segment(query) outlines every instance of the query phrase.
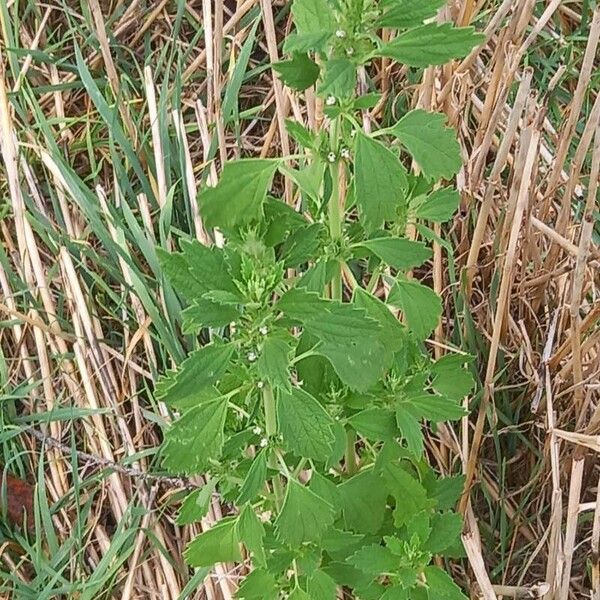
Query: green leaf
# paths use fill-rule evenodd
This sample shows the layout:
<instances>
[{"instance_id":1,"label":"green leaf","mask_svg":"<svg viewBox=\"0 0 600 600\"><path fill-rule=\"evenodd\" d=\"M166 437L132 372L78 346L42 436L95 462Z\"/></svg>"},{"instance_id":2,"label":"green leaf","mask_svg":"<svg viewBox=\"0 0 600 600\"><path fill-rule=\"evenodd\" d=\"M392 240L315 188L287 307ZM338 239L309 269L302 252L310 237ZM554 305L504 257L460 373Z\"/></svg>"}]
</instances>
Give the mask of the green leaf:
<instances>
[{"instance_id":1,"label":"green leaf","mask_svg":"<svg viewBox=\"0 0 600 600\"><path fill-rule=\"evenodd\" d=\"M443 65L452 59L464 57L475 47L485 40L485 36L475 32L474 27L455 27L450 23L446 22L441 24L432 23L413 28L401 34L390 42L385 44L377 51L377 55L391 58L398 62L417 67L426 67L432 65Z\"/></svg>"},{"instance_id":2,"label":"green leaf","mask_svg":"<svg viewBox=\"0 0 600 600\"><path fill-rule=\"evenodd\" d=\"M219 184L213 188L205 188L199 195L200 212L208 228L217 227L227 230L232 230L241 225L249 224L263 216L263 203L279 161L271 159L241 159L225 163Z\"/></svg>"},{"instance_id":3,"label":"green leaf","mask_svg":"<svg viewBox=\"0 0 600 600\"><path fill-rule=\"evenodd\" d=\"M436 15L438 9L447 4L447 0L394 0L393 4L391 3L391 7L377 22L377 26L382 27L405 28L421 25L426 20Z\"/></svg>"},{"instance_id":4,"label":"green leaf","mask_svg":"<svg viewBox=\"0 0 600 600\"><path fill-rule=\"evenodd\" d=\"M458 191L450 187L446 187L434 191L415 207L414 212L416 217L429 220L438 223L443 223L449 221L453 216L459 205L460 197Z\"/></svg>"},{"instance_id":5,"label":"green leaf","mask_svg":"<svg viewBox=\"0 0 600 600\"><path fill-rule=\"evenodd\" d=\"M328 575L324 571L316 570L309 577L307 581L307 591L311 600L336 600L336 596L337 586L335 581Z\"/></svg>"},{"instance_id":6,"label":"green leaf","mask_svg":"<svg viewBox=\"0 0 600 600\"><path fill-rule=\"evenodd\" d=\"M433 387L439 393L450 398L457 400L461 400L471 392L475 384L474 378L469 370L465 367L465 363L470 363L473 357L457 354L448 354L435 362L430 371L434 376Z\"/></svg>"},{"instance_id":7,"label":"green leaf","mask_svg":"<svg viewBox=\"0 0 600 600\"><path fill-rule=\"evenodd\" d=\"M278 592L275 579L273 575L267 571L260 569L256 569L245 577L236 593L236 599L241 600L277 600L278 596Z\"/></svg>"},{"instance_id":8,"label":"green leaf","mask_svg":"<svg viewBox=\"0 0 600 600\"><path fill-rule=\"evenodd\" d=\"M374 441L383 441L393 439L398 433L392 411L378 407L373 407L362 411L350 417L348 421L359 434L368 439Z\"/></svg>"},{"instance_id":9,"label":"green leaf","mask_svg":"<svg viewBox=\"0 0 600 600\"><path fill-rule=\"evenodd\" d=\"M408 450L416 457L421 457L424 451L424 440L421 426L418 419L406 406L401 405L396 408L396 422L403 438L406 442Z\"/></svg>"},{"instance_id":10,"label":"green leaf","mask_svg":"<svg viewBox=\"0 0 600 600\"><path fill-rule=\"evenodd\" d=\"M400 270L408 270L421 265L432 256L432 252L423 243L397 237L374 238L360 243L378 257L385 263Z\"/></svg>"},{"instance_id":11,"label":"green leaf","mask_svg":"<svg viewBox=\"0 0 600 600\"><path fill-rule=\"evenodd\" d=\"M317 140L315 133L296 121L287 118L285 122L287 132L296 142L305 148L310 149L314 148Z\"/></svg>"},{"instance_id":12,"label":"green leaf","mask_svg":"<svg viewBox=\"0 0 600 600\"><path fill-rule=\"evenodd\" d=\"M217 481L216 479L210 479L203 487L188 494L179 511L176 521L178 525L182 525L200 522L208 512L210 503Z\"/></svg>"},{"instance_id":13,"label":"green leaf","mask_svg":"<svg viewBox=\"0 0 600 600\"><path fill-rule=\"evenodd\" d=\"M171 473L183 473L189 475L201 473L209 466L210 460L219 458L224 444L224 435L223 431L227 412L227 400L219 399L201 405L189 410L169 427L165 433L163 447L163 465Z\"/></svg>"},{"instance_id":14,"label":"green leaf","mask_svg":"<svg viewBox=\"0 0 600 600\"><path fill-rule=\"evenodd\" d=\"M322 224L316 223L306 227L296 228L284 242L280 250L280 257L284 262L285 268L295 268L313 258L318 251L324 229Z\"/></svg>"},{"instance_id":15,"label":"green leaf","mask_svg":"<svg viewBox=\"0 0 600 600\"><path fill-rule=\"evenodd\" d=\"M399 308L403 311L408 327L420 340L426 339L437 325L442 312L441 298L432 290L415 281L397 281L391 290L388 299L390 304Z\"/></svg>"},{"instance_id":16,"label":"green leaf","mask_svg":"<svg viewBox=\"0 0 600 600\"><path fill-rule=\"evenodd\" d=\"M331 32L327 31L320 31L322 32L303 34L292 34L286 37L283 47L284 52L289 54L313 51L324 51L328 40L331 36Z\"/></svg>"},{"instance_id":17,"label":"green leaf","mask_svg":"<svg viewBox=\"0 0 600 600\"><path fill-rule=\"evenodd\" d=\"M319 66L304 53L294 53L292 60L278 62L273 64L273 69L277 71L282 81L289 87L297 91L302 91L313 85L317 80L319 76L320 70Z\"/></svg>"},{"instance_id":18,"label":"green leaf","mask_svg":"<svg viewBox=\"0 0 600 600\"><path fill-rule=\"evenodd\" d=\"M426 542L423 546L423 549L433 554L439 554L454 544L459 537L463 527L463 521L460 514L453 512L448 512L444 513L438 513L434 515L431 525L431 532Z\"/></svg>"},{"instance_id":19,"label":"green leaf","mask_svg":"<svg viewBox=\"0 0 600 600\"><path fill-rule=\"evenodd\" d=\"M418 109L406 114L389 132L396 136L418 164L426 178L436 180L441 178L450 179L459 171L462 165L461 151L454 129L445 126L446 118L444 114L428 112Z\"/></svg>"},{"instance_id":20,"label":"green leaf","mask_svg":"<svg viewBox=\"0 0 600 600\"><path fill-rule=\"evenodd\" d=\"M171 406L176 406L188 400L200 397L201 393L214 384L225 374L231 360L234 348L232 344L210 344L192 352L175 373L164 376L157 382L155 396Z\"/></svg>"},{"instance_id":21,"label":"green leaf","mask_svg":"<svg viewBox=\"0 0 600 600\"><path fill-rule=\"evenodd\" d=\"M430 599L435 598L435 600L467 600L467 598L446 572L439 568L434 566L427 566L423 571L428 588Z\"/></svg>"},{"instance_id":22,"label":"green leaf","mask_svg":"<svg viewBox=\"0 0 600 600\"><path fill-rule=\"evenodd\" d=\"M373 545L364 546L348 559L348 563L360 570L373 576L377 576L389 573L393 573L398 567L398 558L393 555L387 548L378 544L371 544Z\"/></svg>"},{"instance_id":23,"label":"green leaf","mask_svg":"<svg viewBox=\"0 0 600 600\"><path fill-rule=\"evenodd\" d=\"M317 495L325 500L336 509L336 516L340 509L339 509L341 497L336 484L323 475L320 474L317 470L313 470L308 487Z\"/></svg>"},{"instance_id":24,"label":"green leaf","mask_svg":"<svg viewBox=\"0 0 600 600\"><path fill-rule=\"evenodd\" d=\"M300 588L296 587L287 598L289 599L287 600L313 600L309 595Z\"/></svg>"},{"instance_id":25,"label":"green leaf","mask_svg":"<svg viewBox=\"0 0 600 600\"><path fill-rule=\"evenodd\" d=\"M289 480L283 505L275 523L276 534L279 540L295 549L305 542L318 542L323 534L333 523L335 511L331 505L308 488L293 480Z\"/></svg>"},{"instance_id":26,"label":"green leaf","mask_svg":"<svg viewBox=\"0 0 600 600\"><path fill-rule=\"evenodd\" d=\"M264 342L260 356L257 362L257 370L260 377L265 380L275 389L280 389L289 393L292 389L290 380L289 367L290 362L289 357L291 349L288 343L279 337L267 337Z\"/></svg>"},{"instance_id":27,"label":"green leaf","mask_svg":"<svg viewBox=\"0 0 600 600\"><path fill-rule=\"evenodd\" d=\"M335 28L335 18L332 10L327 0L294 0L291 9L294 23L299 34L314 34L324 32L333 32Z\"/></svg>"},{"instance_id":28,"label":"green leaf","mask_svg":"<svg viewBox=\"0 0 600 600\"><path fill-rule=\"evenodd\" d=\"M281 392L277 404L277 411L280 430L286 449L301 457L322 461L326 461L332 450L335 439L332 430L334 421L316 399L306 392L298 388L293 388L290 393Z\"/></svg>"},{"instance_id":29,"label":"green leaf","mask_svg":"<svg viewBox=\"0 0 600 600\"><path fill-rule=\"evenodd\" d=\"M388 494L381 478L370 469L361 472L343 483L339 487L342 499L342 509L346 528L358 533L377 533L383 524L385 514L386 502Z\"/></svg>"},{"instance_id":30,"label":"green leaf","mask_svg":"<svg viewBox=\"0 0 600 600\"><path fill-rule=\"evenodd\" d=\"M409 592L403 588L399 586L394 586L386 589L386 592L382 595L380 600L416 600L416 598L408 595Z\"/></svg>"},{"instance_id":31,"label":"green leaf","mask_svg":"<svg viewBox=\"0 0 600 600\"><path fill-rule=\"evenodd\" d=\"M267 462L266 451L264 448L255 456L242 486L238 497L236 500L236 505L243 505L244 503L253 501L263 487L267 477Z\"/></svg>"},{"instance_id":32,"label":"green leaf","mask_svg":"<svg viewBox=\"0 0 600 600\"><path fill-rule=\"evenodd\" d=\"M432 502L428 497L425 489L421 483L395 462L387 461L383 466L383 476L390 492L396 499L396 507L394 511L394 523L396 527L400 527L406 523L421 511L431 508Z\"/></svg>"},{"instance_id":33,"label":"green leaf","mask_svg":"<svg viewBox=\"0 0 600 600\"><path fill-rule=\"evenodd\" d=\"M356 67L352 62L345 58L334 58L325 62L323 78L318 88L319 95L324 96L332 96L343 99L352 95L356 84Z\"/></svg>"},{"instance_id":34,"label":"green leaf","mask_svg":"<svg viewBox=\"0 0 600 600\"><path fill-rule=\"evenodd\" d=\"M224 327L237 320L241 314L240 310L236 306L222 304L203 298L196 301L182 312L182 329L184 333L195 333L203 327L211 327L215 328Z\"/></svg>"},{"instance_id":35,"label":"green leaf","mask_svg":"<svg viewBox=\"0 0 600 600\"><path fill-rule=\"evenodd\" d=\"M207 531L201 534L189 544L183 555L187 563L194 567L212 566L217 563L226 562L236 562L242 560L237 533L237 524L235 519L224 519Z\"/></svg>"},{"instance_id":36,"label":"green leaf","mask_svg":"<svg viewBox=\"0 0 600 600\"><path fill-rule=\"evenodd\" d=\"M379 142L359 132L356 139L355 158L355 182L356 200L362 220L367 230L372 231L378 228L386 221L393 221L397 216L397 209L405 203L405 195L408 185L405 171L398 157L385 146Z\"/></svg>"},{"instance_id":37,"label":"green leaf","mask_svg":"<svg viewBox=\"0 0 600 600\"><path fill-rule=\"evenodd\" d=\"M433 422L440 422L459 419L468 414L463 407L456 401L446 397L429 394L421 394L423 395L412 396L408 398L411 412L415 415Z\"/></svg>"},{"instance_id":38,"label":"green leaf","mask_svg":"<svg viewBox=\"0 0 600 600\"><path fill-rule=\"evenodd\" d=\"M265 535L265 530L263 525L258 518L255 512L248 503L241 512L237 521L237 530L239 540L244 543L248 551L252 555L254 563L261 566L266 566L266 557L263 540Z\"/></svg>"},{"instance_id":39,"label":"green leaf","mask_svg":"<svg viewBox=\"0 0 600 600\"><path fill-rule=\"evenodd\" d=\"M427 485L431 498L437 501L437 508L441 510L451 509L455 506L463 492L465 479L464 475L457 475L457 476L438 478L432 477Z\"/></svg>"}]
</instances>

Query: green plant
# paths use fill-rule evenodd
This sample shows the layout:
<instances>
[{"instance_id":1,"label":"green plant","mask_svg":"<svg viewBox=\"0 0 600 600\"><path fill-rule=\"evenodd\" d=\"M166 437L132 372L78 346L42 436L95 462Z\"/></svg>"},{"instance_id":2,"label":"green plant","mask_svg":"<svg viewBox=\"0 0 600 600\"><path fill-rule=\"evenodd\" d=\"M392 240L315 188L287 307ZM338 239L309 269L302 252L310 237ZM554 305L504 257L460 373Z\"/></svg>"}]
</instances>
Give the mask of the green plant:
<instances>
[{"instance_id":1,"label":"green plant","mask_svg":"<svg viewBox=\"0 0 600 600\"><path fill-rule=\"evenodd\" d=\"M333 600L340 585L364 599L457 599L465 597L445 571L430 564L434 555L460 556L461 517L452 510L463 488L461 476L438 478L426 462L422 424L461 418L465 412L460 402L473 386L464 355L449 355L434 362L422 344L441 318L441 300L430 288L407 276L432 256L427 244L404 236L409 224L426 242L438 238L425 222L441 223L450 219L458 204L458 192L437 182L454 176L462 165L458 143L441 115L414 109L392 127L366 134L359 125L360 112L378 103L377 94L356 95L357 73L378 57L387 57L418 68L466 55L482 38L471 29L426 23L445 2L400 0L295 0L291 6L296 32L287 38L284 48L292 57L273 66L287 85L300 91L314 85L324 101L325 127L314 132L291 120L287 130L304 152L290 158L238 160L225 164L218 186L202 190L198 199L205 226L222 230L227 241L222 249L182 240L179 254L158 250L166 277L189 304L182 314L183 332L199 336L204 344L158 383L155 394L180 416L165 432L162 464L170 473L207 474L207 485L187 496L178 519L183 525L203 518L214 490L238 509L192 542L184 554L189 564L197 567L250 558L253 569L240 586L237 598L306 598ZM270 195L277 171L294 183L294 207ZM389 43L376 35L382 26L403 30ZM402 164L411 156L421 172L413 175Z\"/></svg>"}]
</instances>

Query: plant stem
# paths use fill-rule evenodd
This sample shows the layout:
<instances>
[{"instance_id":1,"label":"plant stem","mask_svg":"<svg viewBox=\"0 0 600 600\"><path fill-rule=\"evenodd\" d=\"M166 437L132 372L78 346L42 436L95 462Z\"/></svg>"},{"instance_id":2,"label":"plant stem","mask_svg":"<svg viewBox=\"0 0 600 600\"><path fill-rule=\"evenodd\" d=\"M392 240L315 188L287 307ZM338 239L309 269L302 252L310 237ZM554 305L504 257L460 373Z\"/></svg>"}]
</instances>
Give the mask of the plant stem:
<instances>
[{"instance_id":1,"label":"plant stem","mask_svg":"<svg viewBox=\"0 0 600 600\"><path fill-rule=\"evenodd\" d=\"M271 441L277 433L277 424L275 398L271 386L265 383L262 394L263 398L263 404L265 419L265 426L267 438ZM279 472L273 478L273 488L277 510L281 508L283 500L283 488ZM276 458L271 455L268 462L268 467L279 470Z\"/></svg>"},{"instance_id":2,"label":"plant stem","mask_svg":"<svg viewBox=\"0 0 600 600\"><path fill-rule=\"evenodd\" d=\"M335 241L340 241L342 237L343 200L340 196L340 169L344 166L337 161L329 166L332 188L328 209L329 225L329 231L331 239ZM341 265L338 261L337 272L331 281L331 298L337 300L342 300L342 286ZM330 149L336 153L339 145L339 121L336 119L332 121L330 128Z\"/></svg>"},{"instance_id":3,"label":"plant stem","mask_svg":"<svg viewBox=\"0 0 600 600\"><path fill-rule=\"evenodd\" d=\"M347 430L346 435L345 462L347 473L352 476L357 472L357 466L355 450L356 438L356 434L351 430Z\"/></svg>"}]
</instances>

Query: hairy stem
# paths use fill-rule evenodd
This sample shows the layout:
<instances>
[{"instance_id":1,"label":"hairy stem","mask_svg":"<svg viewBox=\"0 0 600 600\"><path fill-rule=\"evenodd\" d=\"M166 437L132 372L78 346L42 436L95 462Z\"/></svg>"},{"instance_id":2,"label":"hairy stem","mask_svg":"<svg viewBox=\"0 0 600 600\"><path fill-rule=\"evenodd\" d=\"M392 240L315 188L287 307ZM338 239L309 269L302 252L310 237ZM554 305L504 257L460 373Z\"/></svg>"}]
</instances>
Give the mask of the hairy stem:
<instances>
[{"instance_id":1,"label":"hairy stem","mask_svg":"<svg viewBox=\"0 0 600 600\"><path fill-rule=\"evenodd\" d=\"M275 398L271 386L265 383L262 394L263 398L263 404L265 419L265 426L267 438L271 441L277 433L277 424ZM277 510L281 509L283 498L283 488L280 476L277 473L273 478L273 488ZM269 467L278 470L277 459L272 454L269 458Z\"/></svg>"}]
</instances>

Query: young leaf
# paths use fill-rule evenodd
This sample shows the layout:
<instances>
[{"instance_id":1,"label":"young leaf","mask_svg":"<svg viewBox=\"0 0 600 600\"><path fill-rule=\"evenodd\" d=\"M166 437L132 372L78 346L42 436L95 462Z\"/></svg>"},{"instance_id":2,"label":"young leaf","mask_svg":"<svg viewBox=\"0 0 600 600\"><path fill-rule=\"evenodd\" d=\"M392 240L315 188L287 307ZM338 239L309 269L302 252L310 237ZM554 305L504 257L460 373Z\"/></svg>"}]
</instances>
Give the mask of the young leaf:
<instances>
[{"instance_id":1,"label":"young leaf","mask_svg":"<svg viewBox=\"0 0 600 600\"><path fill-rule=\"evenodd\" d=\"M183 473L189 475L201 473L210 464L210 460L219 458L223 447L224 439L223 430L227 413L227 400L217 399L189 410L169 427L165 434L163 450L163 464L168 471L174 473Z\"/></svg>"},{"instance_id":2,"label":"young leaf","mask_svg":"<svg viewBox=\"0 0 600 600\"><path fill-rule=\"evenodd\" d=\"M414 267L421 265L432 256L432 252L423 243L397 237L385 237L368 240L360 243L362 246L368 249L385 263L399 270L408 270Z\"/></svg>"},{"instance_id":3,"label":"young leaf","mask_svg":"<svg viewBox=\"0 0 600 600\"><path fill-rule=\"evenodd\" d=\"M310 87L317 81L320 71L319 66L304 53L295 53L292 59L275 63L272 65L274 69L279 75L282 81L289 87L297 91L302 91Z\"/></svg>"},{"instance_id":4,"label":"young leaf","mask_svg":"<svg viewBox=\"0 0 600 600\"><path fill-rule=\"evenodd\" d=\"M408 450L416 457L421 457L424 451L424 440L420 422L416 416L412 414L408 407L400 404L396 409L396 422L403 438L406 442Z\"/></svg>"},{"instance_id":5,"label":"young leaf","mask_svg":"<svg viewBox=\"0 0 600 600\"><path fill-rule=\"evenodd\" d=\"M442 422L448 420L454 420L462 418L466 413L465 409L456 401L445 397L429 394L420 394L422 395L410 396L408 400L412 414L433 422Z\"/></svg>"},{"instance_id":6,"label":"young leaf","mask_svg":"<svg viewBox=\"0 0 600 600\"><path fill-rule=\"evenodd\" d=\"M441 24L431 23L410 29L384 45L377 51L377 55L391 58L398 62L417 67L426 67L432 65L442 65L453 59L466 56L472 49L484 41L485 35L476 33L473 27L455 27L450 23L446 22Z\"/></svg>"},{"instance_id":7,"label":"young leaf","mask_svg":"<svg viewBox=\"0 0 600 600\"><path fill-rule=\"evenodd\" d=\"M463 594L458 586L454 582L449 575L439 568L434 566L429 566L424 569L423 573L429 590L429 598L434 598L437 600L467 600L467 597Z\"/></svg>"},{"instance_id":8,"label":"young leaf","mask_svg":"<svg viewBox=\"0 0 600 600\"><path fill-rule=\"evenodd\" d=\"M388 494L381 478L376 475L372 469L363 471L341 484L339 488L342 499L342 509L346 528L358 533L377 533L383 524L385 514L386 502Z\"/></svg>"},{"instance_id":9,"label":"young leaf","mask_svg":"<svg viewBox=\"0 0 600 600\"><path fill-rule=\"evenodd\" d=\"M191 353L183 362L175 374L162 377L156 385L155 395L168 404L174 406L182 403L188 399L198 397L201 393L219 380L226 372L233 354L233 346L228 344L210 344Z\"/></svg>"},{"instance_id":10,"label":"young leaf","mask_svg":"<svg viewBox=\"0 0 600 600\"><path fill-rule=\"evenodd\" d=\"M431 527L431 532L426 542L423 546L423 549L433 554L439 554L451 546L460 535L463 525L463 521L460 514L453 512L448 512L444 513L438 513L433 516Z\"/></svg>"},{"instance_id":11,"label":"young leaf","mask_svg":"<svg viewBox=\"0 0 600 600\"><path fill-rule=\"evenodd\" d=\"M257 362L257 369L261 378L265 380L275 389L280 389L289 393L291 390L291 386L289 370L289 356L291 349L288 343L282 339L277 337L267 337L264 342L260 356Z\"/></svg>"},{"instance_id":12,"label":"young leaf","mask_svg":"<svg viewBox=\"0 0 600 600\"><path fill-rule=\"evenodd\" d=\"M442 313L441 299L433 290L415 281L397 281L390 292L388 300L390 304L399 308L403 311L409 329L421 340L426 338L436 326Z\"/></svg>"},{"instance_id":13,"label":"young leaf","mask_svg":"<svg viewBox=\"0 0 600 600\"><path fill-rule=\"evenodd\" d=\"M316 570L309 577L307 581L307 591L311 600L336 600L336 596L337 586L334 580L328 575L324 571Z\"/></svg>"},{"instance_id":14,"label":"young leaf","mask_svg":"<svg viewBox=\"0 0 600 600\"><path fill-rule=\"evenodd\" d=\"M282 508L275 522L275 528L278 539L285 543L293 548L298 548L303 542L318 542L324 532L333 524L335 511L331 505L308 488L293 480L289 480L285 498Z\"/></svg>"},{"instance_id":15,"label":"young leaf","mask_svg":"<svg viewBox=\"0 0 600 600\"><path fill-rule=\"evenodd\" d=\"M265 483L267 476L267 463L266 450L262 449L255 457L249 469L236 502L238 506L254 500Z\"/></svg>"},{"instance_id":16,"label":"young leaf","mask_svg":"<svg viewBox=\"0 0 600 600\"><path fill-rule=\"evenodd\" d=\"M235 519L224 519L207 531L201 534L190 543L184 553L184 556L187 563L194 567L209 567L221 562L233 562L242 560L237 532L237 524Z\"/></svg>"},{"instance_id":17,"label":"young leaf","mask_svg":"<svg viewBox=\"0 0 600 600\"><path fill-rule=\"evenodd\" d=\"M215 488L217 481L216 479L210 479L203 487L188 494L179 511L176 521L178 525L182 525L189 524L201 521L208 511L211 498Z\"/></svg>"},{"instance_id":18,"label":"young leaf","mask_svg":"<svg viewBox=\"0 0 600 600\"><path fill-rule=\"evenodd\" d=\"M376 576L387 573L392 573L398 568L398 559L385 547L378 544L373 544L368 546L364 546L349 558L347 562L363 572Z\"/></svg>"},{"instance_id":19,"label":"young leaf","mask_svg":"<svg viewBox=\"0 0 600 600\"><path fill-rule=\"evenodd\" d=\"M460 199L458 191L450 187L446 187L434 191L425 198L424 201L417 205L414 211L416 217L432 221L436 223L444 223L452 218L458 207Z\"/></svg>"},{"instance_id":20,"label":"young leaf","mask_svg":"<svg viewBox=\"0 0 600 600\"><path fill-rule=\"evenodd\" d=\"M335 440L332 430L333 420L316 399L306 392L298 388L293 388L290 393L281 393L277 403L277 410L279 425L285 447L290 451L299 456L325 462L330 454Z\"/></svg>"},{"instance_id":21,"label":"young leaf","mask_svg":"<svg viewBox=\"0 0 600 600\"><path fill-rule=\"evenodd\" d=\"M438 9L447 4L447 0L395 0L391 7L377 22L378 27L408 28L420 25L426 20L436 15Z\"/></svg>"},{"instance_id":22,"label":"young leaf","mask_svg":"<svg viewBox=\"0 0 600 600\"><path fill-rule=\"evenodd\" d=\"M408 113L388 131L399 139L418 164L426 178L436 180L441 178L450 179L459 171L462 165L460 146L457 140L455 131L445 125L446 118L443 114L428 112L418 109Z\"/></svg>"},{"instance_id":23,"label":"young leaf","mask_svg":"<svg viewBox=\"0 0 600 600\"><path fill-rule=\"evenodd\" d=\"M262 216L263 212L263 203L279 161L272 159L242 159L225 163L219 184L213 188L205 188L199 195L200 212L207 227L217 227L227 230L232 230L241 225L248 224Z\"/></svg>"},{"instance_id":24,"label":"young leaf","mask_svg":"<svg viewBox=\"0 0 600 600\"><path fill-rule=\"evenodd\" d=\"M277 600L279 594L276 586L276 582L274 576L266 570L260 569L255 569L245 577L236 593L236 599L241 600Z\"/></svg>"},{"instance_id":25,"label":"young leaf","mask_svg":"<svg viewBox=\"0 0 600 600\"><path fill-rule=\"evenodd\" d=\"M325 62L324 67L324 74L321 83L318 88L319 95L324 96L333 96L336 98L346 98L352 94L356 85L356 67L352 62L345 58L334 58Z\"/></svg>"},{"instance_id":26,"label":"young leaf","mask_svg":"<svg viewBox=\"0 0 600 600\"><path fill-rule=\"evenodd\" d=\"M368 231L372 231L378 228L386 221L393 221L396 217L396 211L405 201L405 194L408 184L404 168L395 154L379 142L362 133L358 133L356 141L355 156L355 184L357 204L364 224Z\"/></svg>"},{"instance_id":27,"label":"young leaf","mask_svg":"<svg viewBox=\"0 0 600 600\"><path fill-rule=\"evenodd\" d=\"M241 512L237 521L237 535L239 540L244 543L249 553L252 553L255 564L262 566L266 566L266 557L263 540L265 535L265 530L263 525L258 518L255 512L248 503Z\"/></svg>"},{"instance_id":28,"label":"young leaf","mask_svg":"<svg viewBox=\"0 0 600 600\"><path fill-rule=\"evenodd\" d=\"M184 333L194 333L204 327L214 327L212 328L224 327L237 320L240 316L241 312L236 306L221 304L205 298L200 298L182 312L182 329Z\"/></svg>"}]
</instances>

